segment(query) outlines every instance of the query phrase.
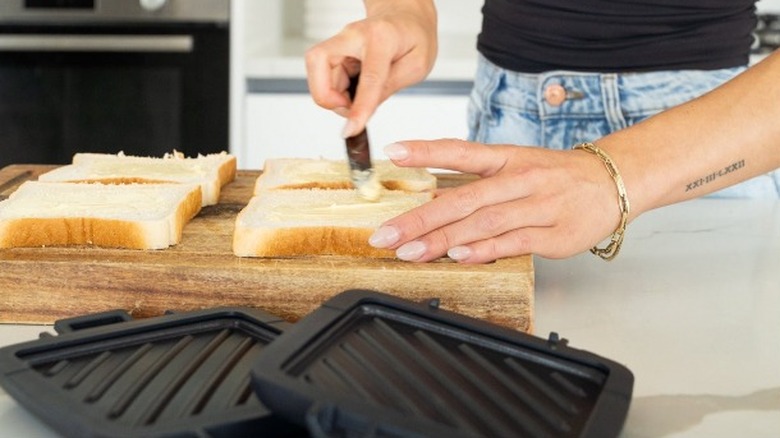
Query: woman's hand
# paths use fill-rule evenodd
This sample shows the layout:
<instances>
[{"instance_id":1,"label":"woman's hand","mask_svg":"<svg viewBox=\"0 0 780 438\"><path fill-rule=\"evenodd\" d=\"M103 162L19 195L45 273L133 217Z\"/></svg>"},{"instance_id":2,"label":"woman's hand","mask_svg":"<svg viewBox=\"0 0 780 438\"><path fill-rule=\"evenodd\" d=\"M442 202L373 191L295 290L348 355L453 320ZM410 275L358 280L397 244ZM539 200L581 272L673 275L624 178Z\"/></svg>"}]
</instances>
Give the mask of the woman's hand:
<instances>
[{"instance_id":1,"label":"woman's hand","mask_svg":"<svg viewBox=\"0 0 780 438\"><path fill-rule=\"evenodd\" d=\"M387 146L384 151L396 165L404 167L427 167L447 169L478 175L480 179L456 188L440 190L434 200L386 222L371 236L370 243L376 247L396 249L397 256L402 260L425 262L447 255L457 261L467 263L485 263L500 258L533 253L547 258L564 258L591 248L613 232L621 218L615 185L601 161L585 151L553 151L540 148L503 145L490 146L457 140L437 140L433 141L408 141Z\"/></svg>"},{"instance_id":2,"label":"woman's hand","mask_svg":"<svg viewBox=\"0 0 780 438\"><path fill-rule=\"evenodd\" d=\"M437 52L437 41L436 12L432 0L366 0L366 19L349 24L337 35L310 48L306 54L306 64L309 89L315 102L324 108L331 109L348 118L343 134L346 138L360 132L379 104L398 90L423 80L432 69ZM350 101L347 91L349 77L361 73L355 103Z\"/></svg>"}]
</instances>

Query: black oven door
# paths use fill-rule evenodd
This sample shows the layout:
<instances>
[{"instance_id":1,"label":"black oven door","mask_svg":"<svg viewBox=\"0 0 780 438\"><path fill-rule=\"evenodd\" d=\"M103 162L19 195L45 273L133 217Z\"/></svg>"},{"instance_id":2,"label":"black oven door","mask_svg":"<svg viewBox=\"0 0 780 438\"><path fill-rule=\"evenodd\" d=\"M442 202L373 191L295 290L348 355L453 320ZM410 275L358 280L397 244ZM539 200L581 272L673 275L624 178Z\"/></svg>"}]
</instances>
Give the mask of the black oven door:
<instances>
[{"instance_id":1,"label":"black oven door","mask_svg":"<svg viewBox=\"0 0 780 438\"><path fill-rule=\"evenodd\" d=\"M158 156L175 149L189 156L228 150L229 66L229 29L225 23L109 24L83 25L3 25L0 29L0 166L16 163L68 163L76 152L124 153L133 155Z\"/></svg>"}]
</instances>

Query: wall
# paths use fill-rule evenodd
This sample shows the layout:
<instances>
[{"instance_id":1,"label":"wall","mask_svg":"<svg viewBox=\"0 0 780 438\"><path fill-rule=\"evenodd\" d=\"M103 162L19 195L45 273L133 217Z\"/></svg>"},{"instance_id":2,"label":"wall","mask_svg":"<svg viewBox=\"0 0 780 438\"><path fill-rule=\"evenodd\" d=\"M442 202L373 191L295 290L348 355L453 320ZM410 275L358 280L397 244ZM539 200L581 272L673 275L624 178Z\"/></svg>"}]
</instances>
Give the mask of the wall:
<instances>
[{"instance_id":1,"label":"wall","mask_svg":"<svg viewBox=\"0 0 780 438\"><path fill-rule=\"evenodd\" d=\"M760 0L757 4L757 8L759 12L780 13L780 0Z\"/></svg>"}]
</instances>

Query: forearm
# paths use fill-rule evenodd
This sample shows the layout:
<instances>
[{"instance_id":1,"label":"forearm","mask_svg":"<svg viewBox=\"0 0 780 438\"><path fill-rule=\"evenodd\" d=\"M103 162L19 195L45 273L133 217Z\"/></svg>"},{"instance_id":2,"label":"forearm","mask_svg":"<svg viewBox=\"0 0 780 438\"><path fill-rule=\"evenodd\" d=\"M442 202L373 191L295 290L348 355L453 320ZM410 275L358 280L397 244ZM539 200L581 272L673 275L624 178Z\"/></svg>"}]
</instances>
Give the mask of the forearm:
<instances>
[{"instance_id":1,"label":"forearm","mask_svg":"<svg viewBox=\"0 0 780 438\"><path fill-rule=\"evenodd\" d=\"M726 84L699 98L664 112L636 125L598 140L597 144L612 156L623 175L632 207L632 217L651 209L703 195L780 167L780 80L780 54L774 54Z\"/></svg>"}]
</instances>

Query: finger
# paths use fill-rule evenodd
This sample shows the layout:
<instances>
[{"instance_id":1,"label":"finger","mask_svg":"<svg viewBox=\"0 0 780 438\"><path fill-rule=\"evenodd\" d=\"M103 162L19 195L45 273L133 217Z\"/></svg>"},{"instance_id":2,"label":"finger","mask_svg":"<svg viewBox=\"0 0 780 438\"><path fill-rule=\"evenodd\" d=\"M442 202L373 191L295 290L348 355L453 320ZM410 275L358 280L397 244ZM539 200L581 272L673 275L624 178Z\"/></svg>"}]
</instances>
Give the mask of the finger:
<instances>
[{"instance_id":1,"label":"finger","mask_svg":"<svg viewBox=\"0 0 780 438\"><path fill-rule=\"evenodd\" d=\"M549 226L553 221L549 210L536 208L534 203L524 199L520 201L516 200L482 208L461 220L442 227L416 240L425 244L425 259L433 259L441 256L453 248L491 239L517 229L533 227Z\"/></svg>"},{"instance_id":2,"label":"finger","mask_svg":"<svg viewBox=\"0 0 780 438\"><path fill-rule=\"evenodd\" d=\"M545 236L550 235L550 229L542 227L528 227L509 231L501 235L471 243L467 245L452 247L447 253L450 258L461 263L472 264L488 263L503 258L530 254L534 254L534 248L538 247L537 241L551 242Z\"/></svg>"},{"instance_id":3,"label":"finger","mask_svg":"<svg viewBox=\"0 0 780 438\"><path fill-rule=\"evenodd\" d=\"M307 82L312 98L318 105L329 109L349 107L350 101L345 94L348 69L354 69L355 60L359 60L362 51L363 39L358 35L343 32L312 47L305 53L305 61L307 73Z\"/></svg>"},{"instance_id":4,"label":"finger","mask_svg":"<svg viewBox=\"0 0 780 438\"><path fill-rule=\"evenodd\" d=\"M485 176L493 175L506 165L509 155L507 147L498 145L488 145L455 139L442 139L429 141L405 141L389 145L384 148L384 153L397 165L401 167L425 167L445 169ZM516 152L520 146L512 146Z\"/></svg>"},{"instance_id":5,"label":"finger","mask_svg":"<svg viewBox=\"0 0 780 438\"><path fill-rule=\"evenodd\" d=\"M499 236L470 243L470 244L451 248L447 253L452 259L462 263L472 264L492 262L501 258L532 254L551 259L560 259L570 257L583 252L593 245L588 242L562 230L556 226L547 227L527 227L512 230Z\"/></svg>"},{"instance_id":6,"label":"finger","mask_svg":"<svg viewBox=\"0 0 780 438\"><path fill-rule=\"evenodd\" d=\"M351 104L349 115L353 132L345 132L345 136L355 135L363 130L369 119L374 113L379 105L392 93L387 90L387 83L394 56L394 46L387 44L375 44L370 42L364 49L360 70L360 76L354 100Z\"/></svg>"},{"instance_id":7,"label":"finger","mask_svg":"<svg viewBox=\"0 0 780 438\"><path fill-rule=\"evenodd\" d=\"M496 177L488 179L480 180L458 187L450 189L428 202L387 221L381 226L370 240L371 244L377 247L394 249L412 240L418 239L438 229L464 219L479 209L489 205L499 204L527 196L526 189L518 182L511 186L511 181L505 177ZM494 190L498 186L507 187L507 190ZM446 235L439 238L452 240ZM453 244L440 250L443 252Z\"/></svg>"}]
</instances>

